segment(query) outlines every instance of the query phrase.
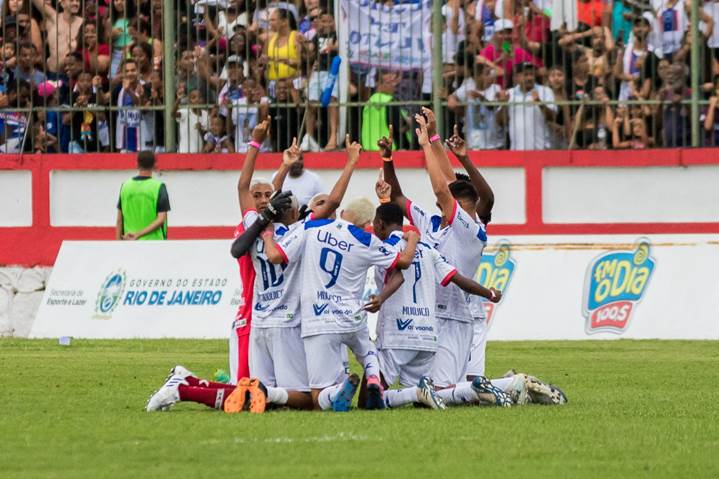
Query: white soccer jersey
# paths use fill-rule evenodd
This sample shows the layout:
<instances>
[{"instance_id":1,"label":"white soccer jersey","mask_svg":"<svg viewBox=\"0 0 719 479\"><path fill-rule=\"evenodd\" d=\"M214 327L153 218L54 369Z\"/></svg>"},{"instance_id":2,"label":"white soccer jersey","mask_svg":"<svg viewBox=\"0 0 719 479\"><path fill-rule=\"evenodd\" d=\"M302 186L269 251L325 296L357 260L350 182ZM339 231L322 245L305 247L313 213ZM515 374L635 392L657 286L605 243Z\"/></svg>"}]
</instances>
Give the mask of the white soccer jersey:
<instances>
[{"instance_id":1,"label":"white soccer jersey","mask_svg":"<svg viewBox=\"0 0 719 479\"><path fill-rule=\"evenodd\" d=\"M436 351L438 338L438 325L435 314L437 283L445 287L457 271L454 267L449 264L436 249L421 241L417 246L414 260L411 266L403 271L404 283L395 293L386 300L379 312L377 347L384 348L430 351ZM393 232L384 242L403 251L407 244L402 238L402 232ZM381 268L375 268L375 283L382 289L387 271Z\"/></svg>"},{"instance_id":2,"label":"white soccer jersey","mask_svg":"<svg viewBox=\"0 0 719 479\"><path fill-rule=\"evenodd\" d=\"M416 226L422 235L422 240L435 247L450 264L455 265L459 273L469 278L474 277L481 261L482 252L487 243L487 237L486 230L483 224L463 210L455 200L454 205L454 211L446 226L441 228L441 217L437 215L430 216L425 210L408 200L406 209L410 223ZM437 299L436 314L438 318L469 322L475 319L482 319L486 316L480 297L463 292L458 286L452 284L445 288L438 286L436 295Z\"/></svg>"},{"instance_id":3,"label":"white soccer jersey","mask_svg":"<svg viewBox=\"0 0 719 479\"><path fill-rule=\"evenodd\" d=\"M252 328L291 327L300 325L299 268L299 263L275 265L269 262L264 250L264 241L258 237L253 244L250 251L255 273L253 293L252 322ZM274 223L275 240L279 241L290 230L281 223ZM246 214L244 220L245 228L249 228L259 216L254 210Z\"/></svg>"},{"instance_id":4,"label":"white soccer jersey","mask_svg":"<svg viewBox=\"0 0 719 479\"><path fill-rule=\"evenodd\" d=\"M279 246L288 264L300 261L302 336L306 337L320 334L356 332L366 326L366 313L363 309L362 297L368 268L373 265L391 270L399 258L399 254L395 248L384 243L369 233L343 220L320 219L305 222L302 228L295 228L281 240Z\"/></svg>"}]
</instances>

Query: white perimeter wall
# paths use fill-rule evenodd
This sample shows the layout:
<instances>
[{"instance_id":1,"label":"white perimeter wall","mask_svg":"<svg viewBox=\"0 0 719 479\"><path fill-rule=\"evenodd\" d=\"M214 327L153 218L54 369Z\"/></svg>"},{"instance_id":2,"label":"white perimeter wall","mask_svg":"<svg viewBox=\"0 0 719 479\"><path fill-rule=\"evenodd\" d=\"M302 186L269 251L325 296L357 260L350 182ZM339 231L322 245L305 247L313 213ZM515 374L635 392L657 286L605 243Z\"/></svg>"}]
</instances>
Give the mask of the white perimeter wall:
<instances>
[{"instance_id":1,"label":"white perimeter wall","mask_svg":"<svg viewBox=\"0 0 719 479\"><path fill-rule=\"evenodd\" d=\"M546 168L543 173L543 214L545 223L668 222L719 222L719 165L683 167L615 168ZM240 171L166 171L157 175L167 184L172 207L170 223L177 226L219 226L236 224L239 216L236 195L236 183ZM133 175L134 171L74 171L56 170L51 173L51 222L53 226L110 226L114 224L117 199L121 183ZM522 224L526 221L525 200L526 196L525 175L523 168L484 168L483 172L494 189L496 198L494 222L500 224ZM31 174L24 171L0 171L0 226L30 226L32 217ZM426 172L421 169L400 169L399 175L405 193L415 201L430 208L435 202ZM377 170L356 170L346 198L361 196L372 197ZM340 170L317 170L329 190L339 175ZM258 171L256 176L271 177L272 171Z\"/></svg>"}]
</instances>

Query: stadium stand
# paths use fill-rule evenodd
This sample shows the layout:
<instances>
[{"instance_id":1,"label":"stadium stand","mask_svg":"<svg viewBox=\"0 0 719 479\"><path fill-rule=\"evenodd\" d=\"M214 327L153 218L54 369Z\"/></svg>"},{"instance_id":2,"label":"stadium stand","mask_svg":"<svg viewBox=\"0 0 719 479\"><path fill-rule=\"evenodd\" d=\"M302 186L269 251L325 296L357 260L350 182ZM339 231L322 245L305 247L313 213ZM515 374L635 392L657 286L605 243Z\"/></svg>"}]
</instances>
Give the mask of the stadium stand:
<instances>
[{"instance_id":1,"label":"stadium stand","mask_svg":"<svg viewBox=\"0 0 719 479\"><path fill-rule=\"evenodd\" d=\"M244 152L250 129L268 114L273 116L274 136L264 147L268 151L282 151L301 131L303 150L336 150L338 130L347 131L354 137L372 138L383 121L395 124L395 139L399 149L415 149L410 120L421 104L441 103L444 132L457 124L473 149L632 149L658 147L714 146L719 136L719 115L715 114L719 89L715 77L719 69L719 33L714 24L719 15L719 3L705 2L699 4L696 55L692 76L691 3L687 0L575 0L449 0L434 8L431 1L389 0L379 3L355 0L203 0L176 2L157 0L3 0L1 22L0 151L44 153L120 152L144 150L190 152ZM422 13L421 31L412 30L407 41L422 51L422 68L402 63L384 50L395 46L372 34L377 25L391 40L410 24L396 19L410 11ZM342 54L347 73L331 84L337 70L334 59ZM373 11L371 25L352 11ZM431 31L439 26L441 41L432 43ZM433 10L442 14L440 21L429 22ZM376 61L362 62L367 49Z\"/></svg>"}]
</instances>

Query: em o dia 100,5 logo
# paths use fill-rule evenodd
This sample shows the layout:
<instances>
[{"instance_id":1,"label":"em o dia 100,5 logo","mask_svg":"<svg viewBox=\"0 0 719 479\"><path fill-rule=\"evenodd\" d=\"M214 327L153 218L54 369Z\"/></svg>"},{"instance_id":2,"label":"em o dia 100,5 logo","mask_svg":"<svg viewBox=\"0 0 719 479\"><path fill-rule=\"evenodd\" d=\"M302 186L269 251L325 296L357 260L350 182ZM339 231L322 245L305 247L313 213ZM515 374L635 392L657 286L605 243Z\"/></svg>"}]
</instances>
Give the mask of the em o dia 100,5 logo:
<instances>
[{"instance_id":1,"label":"em o dia 100,5 logo","mask_svg":"<svg viewBox=\"0 0 719 479\"><path fill-rule=\"evenodd\" d=\"M584 291L583 312L586 321L585 328L588 335L598 332L609 332L621 334L627 330L634 308L644 295L655 267L655 261L650 255L650 241L645 238L641 238L636 242L634 250L604 253L595 259L588 267Z\"/></svg>"},{"instance_id":2,"label":"em o dia 100,5 logo","mask_svg":"<svg viewBox=\"0 0 719 479\"><path fill-rule=\"evenodd\" d=\"M481 298L487 315L487 325L491 324L494 312L504 299L516 266L516 262L510 257L511 249L511 245L507 240L502 240L497 243L495 254L483 254L480 265L477 271L476 278L477 282L487 288L495 288L502 292L502 299L499 303L495 304L484 298Z\"/></svg>"},{"instance_id":3,"label":"em o dia 100,5 logo","mask_svg":"<svg viewBox=\"0 0 719 479\"><path fill-rule=\"evenodd\" d=\"M103 282L97 295L96 306L95 310L99 317L109 317L116 308L120 301L125 285L126 275L124 271L120 270L109 274Z\"/></svg>"}]
</instances>

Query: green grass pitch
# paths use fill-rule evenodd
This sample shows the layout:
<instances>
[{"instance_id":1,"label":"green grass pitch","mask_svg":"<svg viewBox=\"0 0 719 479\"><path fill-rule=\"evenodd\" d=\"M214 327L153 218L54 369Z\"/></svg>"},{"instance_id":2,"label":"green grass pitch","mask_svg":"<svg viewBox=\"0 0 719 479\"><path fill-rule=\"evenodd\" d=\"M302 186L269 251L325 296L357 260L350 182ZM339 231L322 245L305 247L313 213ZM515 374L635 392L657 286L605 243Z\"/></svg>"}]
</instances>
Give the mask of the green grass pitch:
<instances>
[{"instance_id":1,"label":"green grass pitch","mask_svg":"<svg viewBox=\"0 0 719 479\"><path fill-rule=\"evenodd\" d=\"M488 372L496 377L512 366L560 385L571 402L563 407L530 406L505 409L462 407L440 412L410 408L380 412L320 413L276 411L261 415L227 415L199 405L177 404L171 412L148 414L143 409L149 394L161 384L169 368L178 362L205 377L226 364L226 341L75 341L67 348L54 341L4 339L0 343L0 477L148 477L303 478L308 477L419 478L491 477L572 478L597 477L665 477L678 478L719 477L719 417L716 394L719 389L719 343L707 341L490 342L488 349Z\"/></svg>"}]
</instances>

